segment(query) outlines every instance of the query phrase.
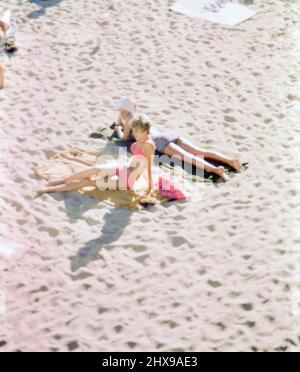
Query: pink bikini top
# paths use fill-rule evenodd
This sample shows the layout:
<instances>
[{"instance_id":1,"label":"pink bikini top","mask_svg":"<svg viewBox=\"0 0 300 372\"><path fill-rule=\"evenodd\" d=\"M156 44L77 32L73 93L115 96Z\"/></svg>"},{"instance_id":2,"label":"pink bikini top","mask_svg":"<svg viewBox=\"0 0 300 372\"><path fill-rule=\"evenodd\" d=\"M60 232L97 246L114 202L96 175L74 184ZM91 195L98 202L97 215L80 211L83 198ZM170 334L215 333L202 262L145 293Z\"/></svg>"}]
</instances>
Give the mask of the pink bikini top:
<instances>
[{"instance_id":1,"label":"pink bikini top","mask_svg":"<svg viewBox=\"0 0 300 372\"><path fill-rule=\"evenodd\" d=\"M133 155L138 156L146 157L145 156L145 154L143 150L143 145L137 142L136 142L131 145L130 149ZM146 143L153 145L156 151L156 146L153 140L152 139L148 139Z\"/></svg>"}]
</instances>

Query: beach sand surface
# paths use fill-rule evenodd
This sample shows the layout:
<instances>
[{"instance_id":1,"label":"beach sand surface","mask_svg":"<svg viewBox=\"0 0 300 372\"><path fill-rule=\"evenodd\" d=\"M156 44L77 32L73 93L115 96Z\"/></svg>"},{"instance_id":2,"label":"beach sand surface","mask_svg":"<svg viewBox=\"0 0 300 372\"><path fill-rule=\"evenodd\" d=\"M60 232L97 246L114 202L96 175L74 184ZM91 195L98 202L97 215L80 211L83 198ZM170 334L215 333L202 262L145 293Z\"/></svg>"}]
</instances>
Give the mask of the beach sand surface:
<instances>
[{"instance_id":1,"label":"beach sand surface","mask_svg":"<svg viewBox=\"0 0 300 372\"><path fill-rule=\"evenodd\" d=\"M299 21L300 1L256 0L252 6L260 12L256 17L234 28L227 28L211 23L178 15L167 10L173 1L161 0L99 1L71 0L34 1L8 0L0 3L0 10L10 8L18 22L19 51L15 57L0 57L5 71L5 90L0 92L0 351L296 351L300 351L299 198L299 116L300 91L299 68ZM37 190L46 184L34 174L34 168L54 153L78 145L98 149L104 142L89 139L89 133L114 122L118 98L128 95L138 100L140 110L148 114L157 127L174 129L208 150L217 150L249 164L247 172L233 176L227 184L205 185L202 197L187 203L173 203L138 212L115 208L76 193L34 198Z\"/></svg>"}]
</instances>

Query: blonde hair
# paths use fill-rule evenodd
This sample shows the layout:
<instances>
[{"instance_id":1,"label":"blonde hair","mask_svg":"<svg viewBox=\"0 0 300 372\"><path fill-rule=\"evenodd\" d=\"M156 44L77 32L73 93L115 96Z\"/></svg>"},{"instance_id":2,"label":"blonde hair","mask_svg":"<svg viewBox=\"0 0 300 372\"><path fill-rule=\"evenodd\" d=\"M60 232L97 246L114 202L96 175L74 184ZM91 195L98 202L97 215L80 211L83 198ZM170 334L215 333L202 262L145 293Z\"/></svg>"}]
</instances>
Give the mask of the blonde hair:
<instances>
[{"instance_id":1,"label":"blonde hair","mask_svg":"<svg viewBox=\"0 0 300 372\"><path fill-rule=\"evenodd\" d=\"M132 128L135 129L140 130L143 132L147 132L149 135L151 127L151 122L149 117L145 114L143 114L139 113L139 114L134 115L132 119L131 120Z\"/></svg>"}]
</instances>

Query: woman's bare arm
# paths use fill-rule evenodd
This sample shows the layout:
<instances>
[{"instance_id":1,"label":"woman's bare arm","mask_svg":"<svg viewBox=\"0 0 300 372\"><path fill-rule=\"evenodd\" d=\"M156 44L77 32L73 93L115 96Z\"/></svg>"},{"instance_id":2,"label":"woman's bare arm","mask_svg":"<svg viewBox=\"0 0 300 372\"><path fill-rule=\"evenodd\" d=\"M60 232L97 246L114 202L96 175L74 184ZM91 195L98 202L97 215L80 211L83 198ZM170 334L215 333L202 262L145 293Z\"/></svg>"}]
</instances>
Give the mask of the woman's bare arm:
<instances>
[{"instance_id":1,"label":"woman's bare arm","mask_svg":"<svg viewBox=\"0 0 300 372\"><path fill-rule=\"evenodd\" d=\"M126 141L130 141L131 132L131 128L132 129L130 124L125 124L123 135L123 140Z\"/></svg>"},{"instance_id":2,"label":"woman's bare arm","mask_svg":"<svg viewBox=\"0 0 300 372\"><path fill-rule=\"evenodd\" d=\"M145 144L143 150L145 154L147 160L148 174L148 191L151 191L152 189L153 184L152 181L152 168L155 151L154 146L150 144Z\"/></svg>"}]
</instances>

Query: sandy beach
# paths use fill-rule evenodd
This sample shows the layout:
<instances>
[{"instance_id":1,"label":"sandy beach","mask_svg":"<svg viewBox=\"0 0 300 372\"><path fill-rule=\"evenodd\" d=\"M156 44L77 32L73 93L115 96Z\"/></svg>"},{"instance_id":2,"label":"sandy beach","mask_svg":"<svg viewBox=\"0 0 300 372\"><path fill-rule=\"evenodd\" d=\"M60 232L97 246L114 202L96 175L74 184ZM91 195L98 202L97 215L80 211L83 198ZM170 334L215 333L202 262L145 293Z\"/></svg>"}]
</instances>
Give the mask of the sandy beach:
<instances>
[{"instance_id":1,"label":"sandy beach","mask_svg":"<svg viewBox=\"0 0 300 372\"><path fill-rule=\"evenodd\" d=\"M299 23L300 1L255 0L252 7L260 12L257 16L233 28L176 14L167 10L174 0L123 1L49 0L7 0L0 3L0 11L10 8L17 22L19 51L14 57L1 56L0 61L5 73L5 89L0 92L0 351L106 351L223 351L300 351L300 231L299 227L300 143L300 28ZM97 128L111 125L116 118L118 99L130 95L138 101L140 110L148 114L158 128L176 130L207 149L220 151L249 164L247 171L234 175L228 183L204 186L203 198L184 203L171 203L136 212L107 205L98 200L76 193L47 195L34 199L37 190L46 183L35 175L35 167L57 152L77 145L100 150L104 141L88 138Z\"/></svg>"}]
</instances>

